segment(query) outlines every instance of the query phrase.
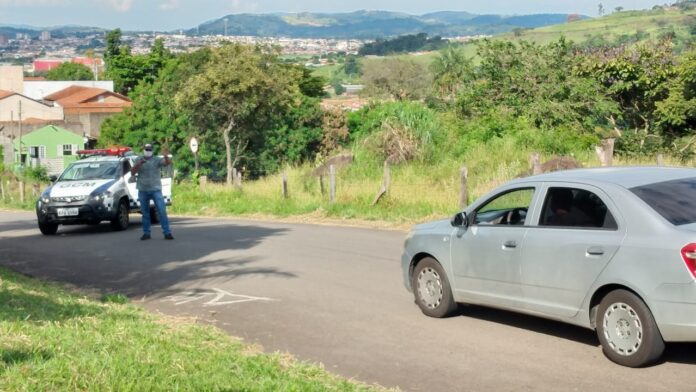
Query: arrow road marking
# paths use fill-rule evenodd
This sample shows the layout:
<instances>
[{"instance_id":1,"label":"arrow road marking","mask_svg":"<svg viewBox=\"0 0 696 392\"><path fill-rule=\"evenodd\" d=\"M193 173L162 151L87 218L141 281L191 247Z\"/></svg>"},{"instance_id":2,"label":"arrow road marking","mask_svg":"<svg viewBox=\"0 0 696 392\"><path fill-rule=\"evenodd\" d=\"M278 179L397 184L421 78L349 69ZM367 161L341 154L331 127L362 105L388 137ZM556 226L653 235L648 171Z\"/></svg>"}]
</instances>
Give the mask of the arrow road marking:
<instances>
[{"instance_id":1,"label":"arrow road marking","mask_svg":"<svg viewBox=\"0 0 696 392\"><path fill-rule=\"evenodd\" d=\"M173 302L176 305L180 305L205 299L210 296L215 296L211 299L201 305L206 306L221 306L254 301L273 301L273 299L264 297L257 297L231 293L222 289L212 288L213 292L197 293L189 291L180 293L179 295L169 296L165 298L165 301Z\"/></svg>"}]
</instances>

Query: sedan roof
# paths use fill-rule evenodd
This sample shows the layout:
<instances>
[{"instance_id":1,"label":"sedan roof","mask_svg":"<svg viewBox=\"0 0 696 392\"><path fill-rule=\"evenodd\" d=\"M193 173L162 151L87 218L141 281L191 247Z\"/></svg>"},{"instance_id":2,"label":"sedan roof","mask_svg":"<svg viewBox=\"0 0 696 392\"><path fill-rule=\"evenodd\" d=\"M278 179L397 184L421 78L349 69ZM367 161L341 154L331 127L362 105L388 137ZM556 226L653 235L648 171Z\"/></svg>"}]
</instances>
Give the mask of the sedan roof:
<instances>
[{"instance_id":1,"label":"sedan roof","mask_svg":"<svg viewBox=\"0 0 696 392\"><path fill-rule=\"evenodd\" d=\"M577 169L553 172L524 178L517 181L521 182L532 181L573 181L593 183L609 183L618 185L627 188L631 188L649 184L674 180L685 178L696 178L696 169L692 168L660 167L604 167L602 168Z\"/></svg>"}]
</instances>

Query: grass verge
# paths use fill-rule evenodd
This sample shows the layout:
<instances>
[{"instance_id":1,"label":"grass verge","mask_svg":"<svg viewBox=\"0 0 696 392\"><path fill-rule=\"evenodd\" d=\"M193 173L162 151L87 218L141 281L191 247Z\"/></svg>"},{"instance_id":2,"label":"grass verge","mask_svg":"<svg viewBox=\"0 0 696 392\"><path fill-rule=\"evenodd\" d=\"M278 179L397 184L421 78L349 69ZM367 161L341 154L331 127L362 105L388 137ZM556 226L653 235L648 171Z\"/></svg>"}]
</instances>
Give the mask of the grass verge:
<instances>
[{"instance_id":1,"label":"grass verge","mask_svg":"<svg viewBox=\"0 0 696 392\"><path fill-rule=\"evenodd\" d=\"M317 366L298 362L283 354L264 354L229 337L214 327L196 324L189 320L169 319L149 314L134 305L124 304L121 296L105 296L101 302L69 291L57 285L34 280L0 268L0 391L111 391L192 391L368 391L377 389L333 376Z\"/></svg>"}]
</instances>

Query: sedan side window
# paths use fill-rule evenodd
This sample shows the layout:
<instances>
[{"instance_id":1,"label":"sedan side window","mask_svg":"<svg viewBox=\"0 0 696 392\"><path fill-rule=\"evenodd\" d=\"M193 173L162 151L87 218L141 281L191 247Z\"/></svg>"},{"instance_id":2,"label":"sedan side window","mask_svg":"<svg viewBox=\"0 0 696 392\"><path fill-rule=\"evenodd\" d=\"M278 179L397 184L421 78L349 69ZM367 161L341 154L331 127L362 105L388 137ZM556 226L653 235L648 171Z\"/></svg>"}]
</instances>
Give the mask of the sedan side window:
<instances>
[{"instance_id":1,"label":"sedan side window","mask_svg":"<svg viewBox=\"0 0 696 392\"><path fill-rule=\"evenodd\" d=\"M604 202L595 194L589 191L581 189L561 187L551 187L548 190L544 205L540 222L540 226L570 227L597 228L615 230L618 228L616 221Z\"/></svg>"},{"instance_id":2,"label":"sedan side window","mask_svg":"<svg viewBox=\"0 0 696 392\"><path fill-rule=\"evenodd\" d=\"M517 189L503 194L493 198L476 211L475 216L474 224L489 225L524 225L534 192L534 188L525 188L523 189Z\"/></svg>"}]
</instances>

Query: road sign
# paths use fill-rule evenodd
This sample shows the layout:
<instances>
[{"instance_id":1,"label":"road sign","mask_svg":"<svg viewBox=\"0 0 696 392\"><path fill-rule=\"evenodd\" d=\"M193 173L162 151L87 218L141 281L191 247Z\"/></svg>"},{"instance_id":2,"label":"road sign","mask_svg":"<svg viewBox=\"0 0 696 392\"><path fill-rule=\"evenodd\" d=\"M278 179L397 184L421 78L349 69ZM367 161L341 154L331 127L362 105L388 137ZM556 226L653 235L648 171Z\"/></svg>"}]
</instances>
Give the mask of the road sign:
<instances>
[{"instance_id":1,"label":"road sign","mask_svg":"<svg viewBox=\"0 0 696 392\"><path fill-rule=\"evenodd\" d=\"M190 139L190 148L193 153L196 154L198 150L198 146L199 147L197 139L195 137Z\"/></svg>"}]
</instances>

